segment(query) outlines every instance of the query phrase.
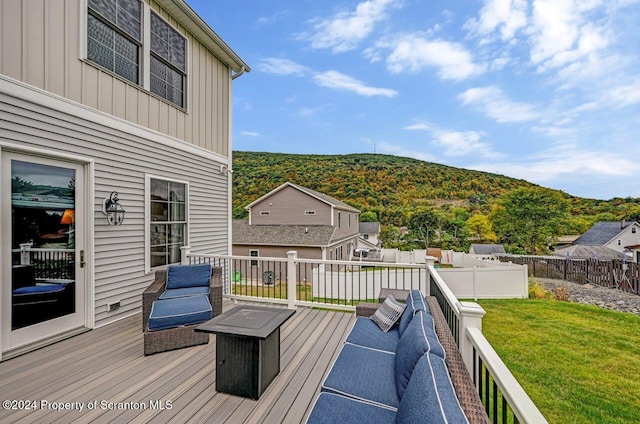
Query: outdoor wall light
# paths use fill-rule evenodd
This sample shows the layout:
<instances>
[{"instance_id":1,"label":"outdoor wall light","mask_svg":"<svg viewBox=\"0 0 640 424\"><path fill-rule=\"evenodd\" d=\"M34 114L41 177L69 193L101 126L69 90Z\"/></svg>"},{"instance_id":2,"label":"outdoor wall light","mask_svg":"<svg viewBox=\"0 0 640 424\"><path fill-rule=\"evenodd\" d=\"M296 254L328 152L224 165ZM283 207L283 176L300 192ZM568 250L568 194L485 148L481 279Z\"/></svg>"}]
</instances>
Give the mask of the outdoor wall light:
<instances>
[{"instance_id":1,"label":"outdoor wall light","mask_svg":"<svg viewBox=\"0 0 640 424\"><path fill-rule=\"evenodd\" d=\"M121 224L124 219L125 211L119 203L118 192L111 192L110 197L103 199L103 213L106 215L108 224L116 226Z\"/></svg>"}]
</instances>

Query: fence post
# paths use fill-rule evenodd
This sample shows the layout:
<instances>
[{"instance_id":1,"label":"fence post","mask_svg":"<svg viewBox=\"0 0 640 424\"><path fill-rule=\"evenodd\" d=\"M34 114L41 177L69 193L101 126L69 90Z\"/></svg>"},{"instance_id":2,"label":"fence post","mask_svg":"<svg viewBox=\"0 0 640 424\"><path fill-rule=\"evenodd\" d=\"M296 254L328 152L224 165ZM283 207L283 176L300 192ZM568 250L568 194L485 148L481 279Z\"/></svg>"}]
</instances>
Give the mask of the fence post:
<instances>
[{"instance_id":1,"label":"fence post","mask_svg":"<svg viewBox=\"0 0 640 424\"><path fill-rule=\"evenodd\" d=\"M425 296L430 296L430 277L431 279L429 267L431 267L435 269L435 264L436 258L432 256L427 255L426 257L425 255L425 266L427 278L425 293Z\"/></svg>"},{"instance_id":2,"label":"fence post","mask_svg":"<svg viewBox=\"0 0 640 424\"><path fill-rule=\"evenodd\" d=\"M182 246L180 247L181 251L181 264L184 265L188 265L189 263L188 254L190 254L190 251L191 247L189 246Z\"/></svg>"},{"instance_id":3,"label":"fence post","mask_svg":"<svg viewBox=\"0 0 640 424\"><path fill-rule=\"evenodd\" d=\"M23 265L31 265L30 250L33 244L32 242L28 242L26 243L19 244L20 250L20 264Z\"/></svg>"},{"instance_id":4,"label":"fence post","mask_svg":"<svg viewBox=\"0 0 640 424\"><path fill-rule=\"evenodd\" d=\"M482 332L482 320L486 312L480 305L474 302L459 302L456 304L460 314L459 321L459 348L461 355L469 373L471 373L473 369L473 346L467 335L466 328L476 328Z\"/></svg>"},{"instance_id":5,"label":"fence post","mask_svg":"<svg viewBox=\"0 0 640 424\"><path fill-rule=\"evenodd\" d=\"M288 309L296 309L295 303L296 301L296 267L297 251L287 251L287 301Z\"/></svg>"}]
</instances>

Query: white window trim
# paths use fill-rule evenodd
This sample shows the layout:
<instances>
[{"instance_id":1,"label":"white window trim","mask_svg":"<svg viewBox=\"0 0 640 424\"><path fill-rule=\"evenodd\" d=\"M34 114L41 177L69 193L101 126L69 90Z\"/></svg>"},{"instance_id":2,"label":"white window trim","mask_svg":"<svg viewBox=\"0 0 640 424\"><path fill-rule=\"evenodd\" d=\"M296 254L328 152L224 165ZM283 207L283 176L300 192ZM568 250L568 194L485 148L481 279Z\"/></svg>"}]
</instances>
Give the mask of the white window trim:
<instances>
[{"instance_id":1,"label":"white window trim","mask_svg":"<svg viewBox=\"0 0 640 424\"><path fill-rule=\"evenodd\" d=\"M316 210L305 210L305 215L316 215Z\"/></svg>"},{"instance_id":2,"label":"white window trim","mask_svg":"<svg viewBox=\"0 0 640 424\"><path fill-rule=\"evenodd\" d=\"M145 273L149 274L153 272L157 269L161 269L164 267L159 267L151 268L150 261L150 227L151 223L150 210L151 199L150 201L151 179L155 179L182 184L186 185L185 186L186 222L184 246L190 246L190 222L191 224L190 214L191 210L190 205L190 183L187 181L149 174L145 174L144 207L144 215L145 229L144 233L145 237L144 243L145 247L145 255L144 259L145 263Z\"/></svg>"},{"instance_id":3,"label":"white window trim","mask_svg":"<svg viewBox=\"0 0 640 424\"><path fill-rule=\"evenodd\" d=\"M249 249L249 256L253 258L253 257L258 258L259 256L259 250L257 249ZM258 266L258 259L251 259L250 262L250 266ZM254 252L257 254L255 256L251 254ZM255 260L255 265L254 263Z\"/></svg>"},{"instance_id":4,"label":"white window trim","mask_svg":"<svg viewBox=\"0 0 640 424\"><path fill-rule=\"evenodd\" d=\"M270 211L260 211L260 216L268 216L270 215Z\"/></svg>"}]
</instances>

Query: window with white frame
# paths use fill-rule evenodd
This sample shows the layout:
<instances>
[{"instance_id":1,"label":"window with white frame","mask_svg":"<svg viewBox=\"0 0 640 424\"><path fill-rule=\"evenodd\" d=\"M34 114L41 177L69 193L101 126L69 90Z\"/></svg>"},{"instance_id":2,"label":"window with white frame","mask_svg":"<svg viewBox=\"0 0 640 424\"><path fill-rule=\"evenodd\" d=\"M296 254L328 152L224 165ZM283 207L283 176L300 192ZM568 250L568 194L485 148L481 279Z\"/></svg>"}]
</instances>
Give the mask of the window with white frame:
<instances>
[{"instance_id":1,"label":"window with white frame","mask_svg":"<svg viewBox=\"0 0 640 424\"><path fill-rule=\"evenodd\" d=\"M150 267L155 267L178 263L181 261L181 247L185 246L187 235L187 221L188 187L186 183L156 178L149 178L149 226Z\"/></svg>"},{"instance_id":2,"label":"window with white frame","mask_svg":"<svg viewBox=\"0 0 640 424\"><path fill-rule=\"evenodd\" d=\"M306 210L305 213L305 215L316 215L316 210Z\"/></svg>"},{"instance_id":3,"label":"window with white frame","mask_svg":"<svg viewBox=\"0 0 640 424\"><path fill-rule=\"evenodd\" d=\"M87 40L87 58L91 61L124 78L136 84L139 84L140 50L142 43L141 25L142 8L139 0L88 0Z\"/></svg>"},{"instance_id":4,"label":"window with white frame","mask_svg":"<svg viewBox=\"0 0 640 424\"><path fill-rule=\"evenodd\" d=\"M258 257L259 255L259 250L250 250L248 254L252 257ZM251 260L250 263L251 266L258 266L258 260Z\"/></svg>"},{"instance_id":5,"label":"window with white frame","mask_svg":"<svg viewBox=\"0 0 640 424\"><path fill-rule=\"evenodd\" d=\"M151 12L151 24L150 91L172 102L181 107L184 105L184 83L186 75L186 39L174 29L156 13Z\"/></svg>"},{"instance_id":6,"label":"window with white frame","mask_svg":"<svg viewBox=\"0 0 640 424\"><path fill-rule=\"evenodd\" d=\"M632 227L631 230L631 231L634 235L636 232L636 227Z\"/></svg>"},{"instance_id":7,"label":"window with white frame","mask_svg":"<svg viewBox=\"0 0 640 424\"><path fill-rule=\"evenodd\" d=\"M143 13L143 7L147 7L139 0L88 0L87 35L87 59L92 62L153 93L182 108L185 108L186 67L187 39L155 12ZM149 63L148 69L143 69L147 78L141 77L141 63ZM142 27L150 28L148 37L143 34Z\"/></svg>"},{"instance_id":8,"label":"window with white frame","mask_svg":"<svg viewBox=\"0 0 640 424\"><path fill-rule=\"evenodd\" d=\"M260 215L263 216L268 216L270 215L270 211L260 211Z\"/></svg>"}]
</instances>

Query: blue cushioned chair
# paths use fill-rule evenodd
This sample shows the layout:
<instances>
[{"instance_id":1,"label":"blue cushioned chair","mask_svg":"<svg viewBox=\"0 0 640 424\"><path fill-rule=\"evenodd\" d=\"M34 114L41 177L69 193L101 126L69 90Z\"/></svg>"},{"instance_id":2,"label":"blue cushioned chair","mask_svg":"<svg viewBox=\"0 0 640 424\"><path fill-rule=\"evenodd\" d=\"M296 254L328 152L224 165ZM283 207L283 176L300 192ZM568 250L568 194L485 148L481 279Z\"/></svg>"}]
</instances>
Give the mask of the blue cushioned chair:
<instances>
[{"instance_id":1,"label":"blue cushioned chair","mask_svg":"<svg viewBox=\"0 0 640 424\"><path fill-rule=\"evenodd\" d=\"M165 270L156 271L156 278L143 294L143 316L144 350L145 355L191 346L209 343L209 333L196 333L194 329L196 325L206 321L222 313L222 271L220 267L212 267L208 264L199 264L195 265L171 265Z\"/></svg>"}]
</instances>

